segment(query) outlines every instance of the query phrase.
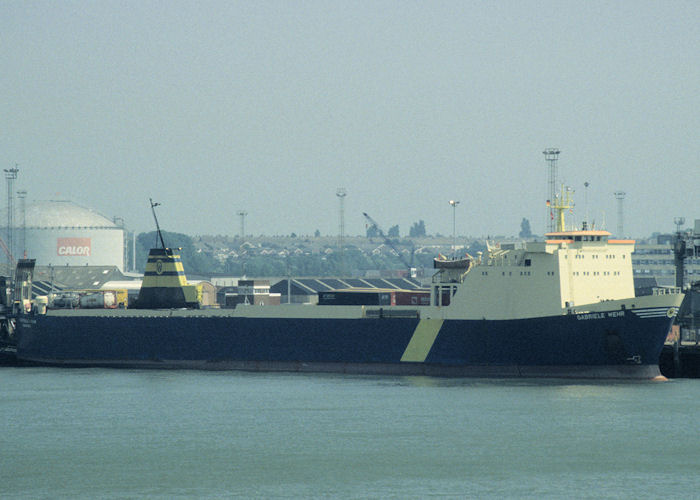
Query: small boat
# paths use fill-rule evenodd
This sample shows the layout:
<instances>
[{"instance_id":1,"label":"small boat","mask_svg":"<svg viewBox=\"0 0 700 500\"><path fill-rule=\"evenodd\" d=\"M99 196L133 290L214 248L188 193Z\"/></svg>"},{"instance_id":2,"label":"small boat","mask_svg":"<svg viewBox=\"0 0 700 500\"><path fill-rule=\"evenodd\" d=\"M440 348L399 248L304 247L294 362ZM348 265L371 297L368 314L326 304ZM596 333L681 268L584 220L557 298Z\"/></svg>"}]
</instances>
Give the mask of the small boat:
<instances>
[{"instance_id":1,"label":"small boat","mask_svg":"<svg viewBox=\"0 0 700 500\"><path fill-rule=\"evenodd\" d=\"M449 259L441 255L435 258L434 257L433 266L436 269L461 269L468 270L473 259L468 253L465 257L456 259Z\"/></svg>"}]
</instances>

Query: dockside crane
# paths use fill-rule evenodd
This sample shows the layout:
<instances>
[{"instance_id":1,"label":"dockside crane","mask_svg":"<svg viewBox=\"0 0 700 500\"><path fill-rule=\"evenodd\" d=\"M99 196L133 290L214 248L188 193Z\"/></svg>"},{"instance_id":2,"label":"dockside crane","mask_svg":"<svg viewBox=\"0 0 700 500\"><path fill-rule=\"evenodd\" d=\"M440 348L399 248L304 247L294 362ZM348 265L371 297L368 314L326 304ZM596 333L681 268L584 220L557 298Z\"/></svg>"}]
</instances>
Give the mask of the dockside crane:
<instances>
[{"instance_id":1,"label":"dockside crane","mask_svg":"<svg viewBox=\"0 0 700 500\"><path fill-rule=\"evenodd\" d=\"M0 246L7 257L11 268L15 266L16 264L16 260L12 254L9 248L2 238L0 238Z\"/></svg>"},{"instance_id":2,"label":"dockside crane","mask_svg":"<svg viewBox=\"0 0 700 500\"><path fill-rule=\"evenodd\" d=\"M396 248L391 239L387 237L376 221L365 212L363 212L363 215L369 223L370 227L374 227L376 230L378 235L383 239L384 243L388 245L398 256L401 261L407 268L409 278L412 275L414 251L415 249L412 244L411 255L411 262L409 263L405 258L401 252Z\"/></svg>"}]
</instances>

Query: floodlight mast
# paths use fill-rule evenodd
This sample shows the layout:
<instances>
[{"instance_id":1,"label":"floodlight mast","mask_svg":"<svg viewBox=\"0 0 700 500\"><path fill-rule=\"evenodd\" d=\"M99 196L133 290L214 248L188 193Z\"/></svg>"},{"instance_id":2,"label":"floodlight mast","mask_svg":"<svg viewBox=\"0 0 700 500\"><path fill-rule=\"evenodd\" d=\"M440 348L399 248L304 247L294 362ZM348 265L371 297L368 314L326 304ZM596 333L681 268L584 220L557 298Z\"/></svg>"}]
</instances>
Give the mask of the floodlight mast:
<instances>
[{"instance_id":1,"label":"floodlight mast","mask_svg":"<svg viewBox=\"0 0 700 500\"><path fill-rule=\"evenodd\" d=\"M160 203L154 203L152 199L150 197L149 199L150 203L157 230L156 247L157 249L159 240L163 248L166 248L163 239L155 211L155 207L160 205Z\"/></svg>"},{"instance_id":2,"label":"floodlight mast","mask_svg":"<svg viewBox=\"0 0 700 500\"><path fill-rule=\"evenodd\" d=\"M452 206L453 210L453 249L452 247L453 255L453 259L457 258L456 257L456 207L460 202L461 201L454 200L450 200L449 203Z\"/></svg>"}]
</instances>

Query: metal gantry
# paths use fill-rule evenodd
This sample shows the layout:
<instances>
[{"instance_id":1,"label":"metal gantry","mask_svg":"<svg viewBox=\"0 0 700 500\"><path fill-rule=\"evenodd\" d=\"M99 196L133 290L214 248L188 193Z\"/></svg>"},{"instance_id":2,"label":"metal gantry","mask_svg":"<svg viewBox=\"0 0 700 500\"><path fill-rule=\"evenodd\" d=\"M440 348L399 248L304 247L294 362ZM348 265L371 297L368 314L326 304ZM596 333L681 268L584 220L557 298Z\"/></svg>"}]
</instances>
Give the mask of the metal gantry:
<instances>
[{"instance_id":1,"label":"metal gantry","mask_svg":"<svg viewBox=\"0 0 700 500\"><path fill-rule=\"evenodd\" d=\"M460 201L454 200L450 200L449 203L452 206L453 210L453 244L452 248L453 258L456 258L456 208Z\"/></svg>"},{"instance_id":2,"label":"metal gantry","mask_svg":"<svg viewBox=\"0 0 700 500\"><path fill-rule=\"evenodd\" d=\"M20 208L22 220L21 245L21 254L23 258L27 258L26 237L26 200L27 190L20 190L16 192L20 202Z\"/></svg>"},{"instance_id":3,"label":"metal gantry","mask_svg":"<svg viewBox=\"0 0 700 500\"><path fill-rule=\"evenodd\" d=\"M339 200L339 240L338 244L339 248L341 263L341 271L345 272L344 253L343 255L344 247L345 225L345 221L344 212L345 214L344 204L345 198L347 195L346 189L341 187L336 189L336 195Z\"/></svg>"},{"instance_id":4,"label":"metal gantry","mask_svg":"<svg viewBox=\"0 0 700 500\"><path fill-rule=\"evenodd\" d=\"M623 205L626 194L624 191L617 191L613 193L618 203L617 226L617 237L622 238L624 237L624 222L623 215L624 217Z\"/></svg>"},{"instance_id":5,"label":"metal gantry","mask_svg":"<svg viewBox=\"0 0 700 500\"><path fill-rule=\"evenodd\" d=\"M240 234L241 240L245 239L245 218L248 214L248 212L244 210L240 210L236 212L238 213L237 214L240 218Z\"/></svg>"},{"instance_id":6,"label":"metal gantry","mask_svg":"<svg viewBox=\"0 0 700 500\"><path fill-rule=\"evenodd\" d=\"M548 197L547 202L548 212L547 216L549 221L549 232L553 232L555 228L555 221L549 205L555 203L557 184L557 164L560 151L558 148L548 148L543 151L548 167Z\"/></svg>"},{"instance_id":7,"label":"metal gantry","mask_svg":"<svg viewBox=\"0 0 700 500\"><path fill-rule=\"evenodd\" d=\"M12 268L15 259L14 258L13 233L14 231L14 182L17 178L19 170L18 166L16 164L14 168L4 169L5 174L5 178L7 182L7 248L9 249L8 262Z\"/></svg>"}]
</instances>

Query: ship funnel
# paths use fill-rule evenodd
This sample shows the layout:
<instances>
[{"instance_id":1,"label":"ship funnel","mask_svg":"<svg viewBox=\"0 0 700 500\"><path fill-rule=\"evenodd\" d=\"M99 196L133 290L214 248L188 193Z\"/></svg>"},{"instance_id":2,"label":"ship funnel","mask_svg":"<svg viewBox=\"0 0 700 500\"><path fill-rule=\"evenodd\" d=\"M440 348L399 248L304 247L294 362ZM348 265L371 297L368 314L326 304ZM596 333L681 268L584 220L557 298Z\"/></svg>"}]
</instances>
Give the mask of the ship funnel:
<instances>
[{"instance_id":1,"label":"ship funnel","mask_svg":"<svg viewBox=\"0 0 700 500\"><path fill-rule=\"evenodd\" d=\"M149 253L143 281L135 307L140 309L167 308L198 308L200 291L197 286L188 284L180 257L172 248L152 248Z\"/></svg>"}]
</instances>

